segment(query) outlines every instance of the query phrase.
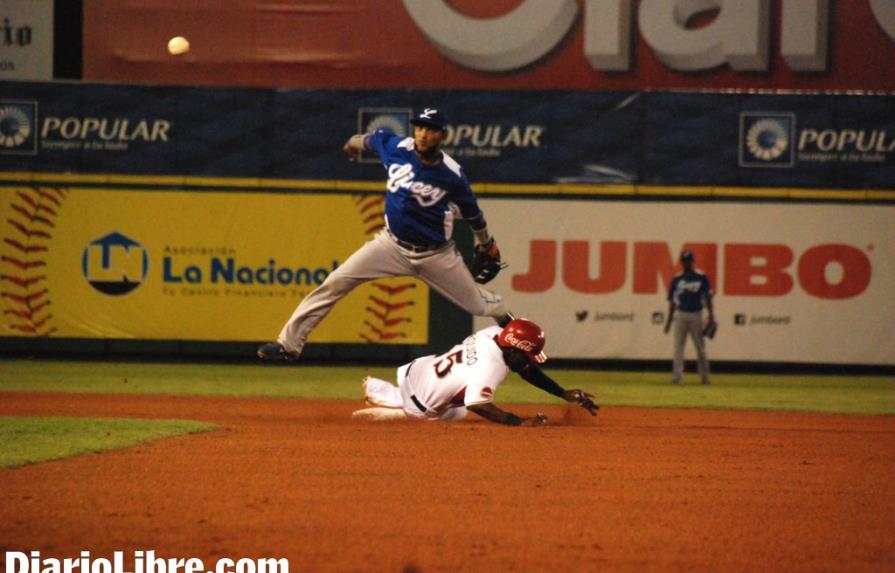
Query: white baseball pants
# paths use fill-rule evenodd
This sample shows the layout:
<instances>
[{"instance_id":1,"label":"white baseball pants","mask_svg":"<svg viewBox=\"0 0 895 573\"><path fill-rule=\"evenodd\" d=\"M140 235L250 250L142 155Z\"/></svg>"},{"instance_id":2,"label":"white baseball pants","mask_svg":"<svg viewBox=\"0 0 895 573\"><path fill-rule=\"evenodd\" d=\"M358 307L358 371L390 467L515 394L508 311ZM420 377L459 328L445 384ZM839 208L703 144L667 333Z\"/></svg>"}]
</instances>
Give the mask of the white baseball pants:
<instances>
[{"instance_id":1,"label":"white baseball pants","mask_svg":"<svg viewBox=\"0 0 895 573\"><path fill-rule=\"evenodd\" d=\"M372 405L381 407L402 409L407 417L432 421L454 421L463 419L467 414L467 409L463 407L450 408L439 414L431 410L423 412L411 398L412 390L412 385L407 383L406 376L409 365L405 364L397 370L398 386L381 379L370 377L365 378L364 387L366 400Z\"/></svg>"}]
</instances>

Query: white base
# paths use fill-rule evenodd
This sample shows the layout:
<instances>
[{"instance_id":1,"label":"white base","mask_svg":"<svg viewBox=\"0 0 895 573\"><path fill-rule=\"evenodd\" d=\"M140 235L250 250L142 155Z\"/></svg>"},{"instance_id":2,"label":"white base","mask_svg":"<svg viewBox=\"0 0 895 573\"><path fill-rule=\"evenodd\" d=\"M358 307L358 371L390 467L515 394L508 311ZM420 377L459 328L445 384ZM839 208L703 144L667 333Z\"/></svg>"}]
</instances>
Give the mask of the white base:
<instances>
[{"instance_id":1,"label":"white base","mask_svg":"<svg viewBox=\"0 0 895 573\"><path fill-rule=\"evenodd\" d=\"M387 421L403 419L407 419L402 409L381 407L372 407L354 411L351 418L356 419L381 422L382 421Z\"/></svg>"}]
</instances>

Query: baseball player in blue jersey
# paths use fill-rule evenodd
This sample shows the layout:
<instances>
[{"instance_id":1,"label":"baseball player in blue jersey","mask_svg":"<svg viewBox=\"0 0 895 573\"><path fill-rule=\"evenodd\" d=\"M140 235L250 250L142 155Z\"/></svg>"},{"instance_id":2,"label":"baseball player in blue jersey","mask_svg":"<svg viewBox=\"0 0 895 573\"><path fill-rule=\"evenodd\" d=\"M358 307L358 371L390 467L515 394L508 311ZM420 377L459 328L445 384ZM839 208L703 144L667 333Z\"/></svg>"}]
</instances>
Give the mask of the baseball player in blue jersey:
<instances>
[{"instance_id":1,"label":"baseball player in blue jersey","mask_svg":"<svg viewBox=\"0 0 895 573\"><path fill-rule=\"evenodd\" d=\"M419 278L444 297L473 315L494 317L502 326L513 320L502 297L483 288L475 281L486 282L497 273L494 269L489 276L474 278L451 239L455 219L462 218L469 222L475 238L477 254L499 265L499 252L461 165L440 149L447 130L444 114L437 108L425 108L410 121L414 127L414 137L402 137L383 129L367 134L355 134L342 148L352 161L363 151L373 151L378 154L388 174L385 208L385 226L375 237L366 243L328 276L325 282L305 297L282 329L276 341L262 345L257 353L260 358L271 360L293 360L298 358L310 333L327 315L334 305L359 284L382 277L411 276Z\"/></svg>"},{"instance_id":2,"label":"baseball player in blue jersey","mask_svg":"<svg viewBox=\"0 0 895 573\"><path fill-rule=\"evenodd\" d=\"M674 348L672 384L680 384L683 372L686 337L690 335L697 350L698 370L703 384L709 384L709 365L705 347L704 326L715 325L712 299L713 295L708 277L701 272L694 269L694 257L691 251L685 249L680 258L683 268L683 272L673 277L668 293L669 309L664 331L667 335L673 322L674 326L673 340ZM708 324L703 324L702 313L704 305L708 312Z\"/></svg>"}]
</instances>

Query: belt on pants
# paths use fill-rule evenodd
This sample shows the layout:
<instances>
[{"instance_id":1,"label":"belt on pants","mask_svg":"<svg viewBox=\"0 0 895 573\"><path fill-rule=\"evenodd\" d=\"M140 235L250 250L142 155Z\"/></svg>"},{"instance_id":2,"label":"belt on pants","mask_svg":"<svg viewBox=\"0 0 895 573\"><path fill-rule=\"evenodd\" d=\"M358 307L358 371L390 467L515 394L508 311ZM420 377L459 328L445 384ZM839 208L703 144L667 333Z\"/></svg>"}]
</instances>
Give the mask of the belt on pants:
<instances>
[{"instance_id":1,"label":"belt on pants","mask_svg":"<svg viewBox=\"0 0 895 573\"><path fill-rule=\"evenodd\" d=\"M426 406L425 407L414 394L410 394L410 399L414 404L422 413L426 413L428 409ZM416 360L413 360L408 366L404 376L405 381L409 378L409 374Z\"/></svg>"},{"instance_id":2,"label":"belt on pants","mask_svg":"<svg viewBox=\"0 0 895 573\"><path fill-rule=\"evenodd\" d=\"M420 253L436 250L444 246L447 242L438 243L416 244L400 239L390 232L389 231L389 236L402 248L411 252Z\"/></svg>"},{"instance_id":3,"label":"belt on pants","mask_svg":"<svg viewBox=\"0 0 895 573\"><path fill-rule=\"evenodd\" d=\"M421 403L417 398L415 395L411 395L410 398L411 400L415 405L422 413L426 413L428 409L428 408Z\"/></svg>"}]
</instances>

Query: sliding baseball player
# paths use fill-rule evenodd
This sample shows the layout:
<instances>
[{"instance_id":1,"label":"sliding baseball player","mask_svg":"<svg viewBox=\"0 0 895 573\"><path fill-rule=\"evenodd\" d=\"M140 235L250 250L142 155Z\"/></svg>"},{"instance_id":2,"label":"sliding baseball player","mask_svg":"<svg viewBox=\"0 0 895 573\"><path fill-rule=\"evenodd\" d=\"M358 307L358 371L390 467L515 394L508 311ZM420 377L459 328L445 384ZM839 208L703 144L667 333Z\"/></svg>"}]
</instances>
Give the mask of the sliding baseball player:
<instances>
[{"instance_id":1,"label":"sliding baseball player","mask_svg":"<svg viewBox=\"0 0 895 573\"><path fill-rule=\"evenodd\" d=\"M453 421L463 419L469 411L494 422L511 425L536 426L547 423L547 418L542 413L532 417L521 417L493 405L493 398L499 386L511 370L533 385L553 395L578 404L594 416L599 408L593 401L593 396L581 390L565 390L540 369L539 365L547 360L543 351L545 336L539 325L524 319L513 319L502 329L498 326L492 326L476 332L443 354L423 356L397 369L397 386L384 380L368 377L363 380L366 401L375 407L354 412L356 418L382 419L405 417L427 420Z\"/></svg>"}]
</instances>

